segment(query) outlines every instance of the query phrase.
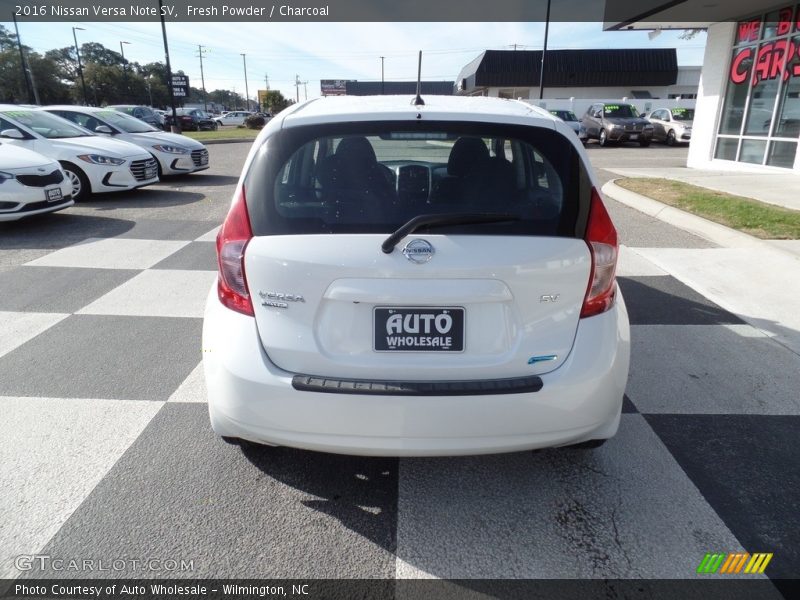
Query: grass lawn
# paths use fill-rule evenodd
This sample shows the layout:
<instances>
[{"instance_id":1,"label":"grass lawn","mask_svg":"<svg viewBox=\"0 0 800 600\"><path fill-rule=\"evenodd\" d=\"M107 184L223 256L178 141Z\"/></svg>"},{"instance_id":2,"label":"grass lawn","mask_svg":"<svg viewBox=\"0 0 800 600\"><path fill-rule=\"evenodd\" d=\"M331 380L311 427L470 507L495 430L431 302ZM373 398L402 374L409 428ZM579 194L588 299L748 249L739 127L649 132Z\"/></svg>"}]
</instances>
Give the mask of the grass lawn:
<instances>
[{"instance_id":1,"label":"grass lawn","mask_svg":"<svg viewBox=\"0 0 800 600\"><path fill-rule=\"evenodd\" d=\"M260 132L260 130L243 128L239 128L235 126L221 126L215 131L187 131L182 133L188 137L203 142L203 141L225 139L254 139Z\"/></svg>"},{"instance_id":2,"label":"grass lawn","mask_svg":"<svg viewBox=\"0 0 800 600\"><path fill-rule=\"evenodd\" d=\"M741 231L762 239L800 239L800 211L780 207L733 195L663 178L623 178L614 182L619 186L669 205Z\"/></svg>"}]
</instances>

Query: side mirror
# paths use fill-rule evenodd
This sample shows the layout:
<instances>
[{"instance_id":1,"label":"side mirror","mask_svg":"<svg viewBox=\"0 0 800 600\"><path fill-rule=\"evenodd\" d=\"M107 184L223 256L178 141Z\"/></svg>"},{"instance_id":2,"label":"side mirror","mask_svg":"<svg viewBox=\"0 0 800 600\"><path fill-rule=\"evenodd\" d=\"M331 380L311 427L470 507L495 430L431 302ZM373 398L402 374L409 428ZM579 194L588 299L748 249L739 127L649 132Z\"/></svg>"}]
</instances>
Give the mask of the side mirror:
<instances>
[{"instance_id":1,"label":"side mirror","mask_svg":"<svg viewBox=\"0 0 800 600\"><path fill-rule=\"evenodd\" d=\"M96 133L113 135L114 132L112 130L109 126L105 125L98 125L94 130Z\"/></svg>"},{"instance_id":2,"label":"side mirror","mask_svg":"<svg viewBox=\"0 0 800 600\"><path fill-rule=\"evenodd\" d=\"M24 135L18 130L13 128L0 131L0 137L11 139L18 139L20 140L25 139Z\"/></svg>"}]
</instances>

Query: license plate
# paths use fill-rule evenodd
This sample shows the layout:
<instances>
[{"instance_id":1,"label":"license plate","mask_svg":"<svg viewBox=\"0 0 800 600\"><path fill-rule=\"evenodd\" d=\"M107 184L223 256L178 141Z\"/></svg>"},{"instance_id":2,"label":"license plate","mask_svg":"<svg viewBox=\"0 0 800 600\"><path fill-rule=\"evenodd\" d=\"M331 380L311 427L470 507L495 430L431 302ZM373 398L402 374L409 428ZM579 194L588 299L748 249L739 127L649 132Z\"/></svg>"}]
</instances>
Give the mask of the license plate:
<instances>
[{"instance_id":1,"label":"license plate","mask_svg":"<svg viewBox=\"0 0 800 600\"><path fill-rule=\"evenodd\" d=\"M378 352L462 352L464 347L465 310L461 307L375 307L374 312L374 350Z\"/></svg>"},{"instance_id":2,"label":"license plate","mask_svg":"<svg viewBox=\"0 0 800 600\"><path fill-rule=\"evenodd\" d=\"M45 196L47 202L53 202L58 201L63 199L62 189L58 188L52 188L50 189L45 189Z\"/></svg>"},{"instance_id":3,"label":"license plate","mask_svg":"<svg viewBox=\"0 0 800 600\"><path fill-rule=\"evenodd\" d=\"M638 134L630 134L629 139L634 141L638 139Z\"/></svg>"},{"instance_id":4,"label":"license plate","mask_svg":"<svg viewBox=\"0 0 800 600\"><path fill-rule=\"evenodd\" d=\"M146 168L145 171L145 179L151 179L156 177L157 175L157 167L154 167L150 168Z\"/></svg>"}]
</instances>

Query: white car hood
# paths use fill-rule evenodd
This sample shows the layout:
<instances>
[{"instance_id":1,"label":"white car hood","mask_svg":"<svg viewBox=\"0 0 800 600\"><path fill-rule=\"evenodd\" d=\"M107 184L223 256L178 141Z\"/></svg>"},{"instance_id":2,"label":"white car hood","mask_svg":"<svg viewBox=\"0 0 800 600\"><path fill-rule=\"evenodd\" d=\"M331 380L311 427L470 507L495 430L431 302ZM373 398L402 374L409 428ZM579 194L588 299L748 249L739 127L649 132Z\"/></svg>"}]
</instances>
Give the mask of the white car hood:
<instances>
[{"instance_id":1,"label":"white car hood","mask_svg":"<svg viewBox=\"0 0 800 600\"><path fill-rule=\"evenodd\" d=\"M182 135L165 132L144 132L142 133L126 133L126 137L136 144L147 147L151 147L156 144L174 145L183 147L192 150L204 149L204 145L197 141Z\"/></svg>"},{"instance_id":2,"label":"white car hood","mask_svg":"<svg viewBox=\"0 0 800 600\"><path fill-rule=\"evenodd\" d=\"M123 158L142 157L144 151L136 145L120 140L109 139L101 136L86 136L88 137L62 138L52 139L46 140L56 148L72 151L76 153L97 154L107 155L117 158Z\"/></svg>"},{"instance_id":3,"label":"white car hood","mask_svg":"<svg viewBox=\"0 0 800 600\"><path fill-rule=\"evenodd\" d=\"M15 146L4 144L0 144L0 171L5 170L9 170L24 169L32 167L49 166L54 164L53 159L44 156L36 152Z\"/></svg>"}]
</instances>

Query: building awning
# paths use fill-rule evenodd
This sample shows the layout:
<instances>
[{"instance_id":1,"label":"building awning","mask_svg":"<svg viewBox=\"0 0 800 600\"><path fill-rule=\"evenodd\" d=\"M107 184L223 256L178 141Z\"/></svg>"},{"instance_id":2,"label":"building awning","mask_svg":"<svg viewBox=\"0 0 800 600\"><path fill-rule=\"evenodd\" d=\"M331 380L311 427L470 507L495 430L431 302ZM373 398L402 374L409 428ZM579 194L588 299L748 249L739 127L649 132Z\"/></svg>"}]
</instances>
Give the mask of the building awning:
<instances>
[{"instance_id":1,"label":"building awning","mask_svg":"<svg viewBox=\"0 0 800 600\"><path fill-rule=\"evenodd\" d=\"M547 51L544 81L544 87L668 86L676 84L678 71L677 53L674 48L659 49L648 48L644 49L592 49ZM476 88L539 86L542 51L514 50L487 50L463 68L458 79L459 92L468 92Z\"/></svg>"},{"instance_id":2,"label":"building awning","mask_svg":"<svg viewBox=\"0 0 800 600\"><path fill-rule=\"evenodd\" d=\"M400 95L409 94L413 96L416 92L417 85L416 81L387 81L383 82L377 81L359 82L361 81L347 81L345 85L347 95L361 96L372 95ZM421 95L453 95L455 87L455 82L451 81L423 81L421 84Z\"/></svg>"}]
</instances>

